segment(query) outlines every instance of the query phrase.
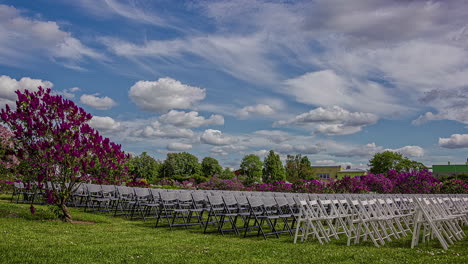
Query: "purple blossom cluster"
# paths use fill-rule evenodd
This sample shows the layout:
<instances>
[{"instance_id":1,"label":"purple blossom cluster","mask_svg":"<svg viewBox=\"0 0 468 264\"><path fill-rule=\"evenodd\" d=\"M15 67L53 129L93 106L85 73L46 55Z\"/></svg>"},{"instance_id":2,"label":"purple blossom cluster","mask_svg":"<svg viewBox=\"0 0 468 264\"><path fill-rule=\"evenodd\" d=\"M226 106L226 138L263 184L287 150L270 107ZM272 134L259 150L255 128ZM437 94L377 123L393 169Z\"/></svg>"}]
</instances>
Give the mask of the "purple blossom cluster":
<instances>
[{"instance_id":1,"label":"purple blossom cluster","mask_svg":"<svg viewBox=\"0 0 468 264\"><path fill-rule=\"evenodd\" d=\"M171 186L179 188L188 189L219 190L252 191L281 192L310 193L370 193L368 192L380 193L468 193L468 183L461 180L450 180L442 182L431 175L433 174L425 170L423 171L407 173L403 172L389 171L387 175L381 174L368 174L357 177L352 177L346 176L341 179L325 181L319 180L298 180L293 183L289 183L284 181L277 181L272 183L258 184L248 186L244 185L244 182L236 178L229 180L225 180L213 177L207 182L198 184L192 179L181 183L176 181L164 179L157 183L160 185Z\"/></svg>"}]
</instances>

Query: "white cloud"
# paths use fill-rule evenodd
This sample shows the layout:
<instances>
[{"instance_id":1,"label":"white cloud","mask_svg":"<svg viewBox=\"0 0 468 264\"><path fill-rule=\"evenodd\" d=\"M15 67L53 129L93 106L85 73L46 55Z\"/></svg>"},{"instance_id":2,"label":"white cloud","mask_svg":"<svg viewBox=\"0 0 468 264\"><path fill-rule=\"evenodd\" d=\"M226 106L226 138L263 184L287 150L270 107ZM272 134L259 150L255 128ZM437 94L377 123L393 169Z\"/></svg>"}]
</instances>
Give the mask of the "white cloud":
<instances>
[{"instance_id":1,"label":"white cloud","mask_svg":"<svg viewBox=\"0 0 468 264\"><path fill-rule=\"evenodd\" d=\"M263 137L265 137L269 140L274 143L279 144L291 138L291 135L290 135L286 132L278 130L257 130L259 131L255 131L254 134L259 135Z\"/></svg>"},{"instance_id":2,"label":"white cloud","mask_svg":"<svg viewBox=\"0 0 468 264\"><path fill-rule=\"evenodd\" d=\"M204 99L206 95L204 89L187 85L168 77L164 78L160 78L156 81L138 81L130 88L129 95L133 102L137 104L142 110L152 112L162 112L174 108L185 109L190 108L195 104Z\"/></svg>"},{"instance_id":3,"label":"white cloud","mask_svg":"<svg viewBox=\"0 0 468 264\"><path fill-rule=\"evenodd\" d=\"M409 108L396 103L397 99L392 96L381 84L371 81L361 81L354 78L349 78L342 75L338 75L333 69L319 71L307 73L301 76L286 80L284 83L287 88L284 92L293 95L297 101L306 104L323 106L338 105L346 108L383 114L408 111Z\"/></svg>"},{"instance_id":4,"label":"white cloud","mask_svg":"<svg viewBox=\"0 0 468 264\"><path fill-rule=\"evenodd\" d=\"M237 112L237 117L240 119L246 119L252 116L253 115L261 115L265 116L274 114L275 110L270 106L265 104L256 104L258 105L251 106L247 106L243 108Z\"/></svg>"},{"instance_id":5,"label":"white cloud","mask_svg":"<svg viewBox=\"0 0 468 264\"><path fill-rule=\"evenodd\" d=\"M211 148L210 151L213 155L219 155L224 156L234 153L236 154L243 150L246 150L247 148L246 146L238 145L228 145L224 146L216 146Z\"/></svg>"},{"instance_id":6,"label":"white cloud","mask_svg":"<svg viewBox=\"0 0 468 264\"><path fill-rule=\"evenodd\" d=\"M339 162L332 160L317 160L312 162L312 166L316 165L321 166L342 166L340 167L345 168L348 166L352 168L353 168L353 164L350 162ZM358 166L363 167L363 165L361 164Z\"/></svg>"},{"instance_id":7,"label":"white cloud","mask_svg":"<svg viewBox=\"0 0 468 264\"><path fill-rule=\"evenodd\" d=\"M167 150L172 151L186 151L192 149L192 145L191 144L187 144L176 142L172 142L167 145Z\"/></svg>"},{"instance_id":8,"label":"white cloud","mask_svg":"<svg viewBox=\"0 0 468 264\"><path fill-rule=\"evenodd\" d=\"M105 132L109 131L113 131L119 129L121 125L120 122L115 121L113 118L106 116L100 117L102 116L93 116L89 123L90 126L98 130Z\"/></svg>"},{"instance_id":9,"label":"white cloud","mask_svg":"<svg viewBox=\"0 0 468 264\"><path fill-rule=\"evenodd\" d=\"M438 110L438 113L426 112L425 114L421 115L415 120L414 119L412 123L415 125L420 125L427 122L437 120L452 120L460 122L468 125L468 86L458 89L445 90L439 89L434 89L428 92L426 92L424 97L420 98L420 102L433 106L434 108Z\"/></svg>"},{"instance_id":10,"label":"white cloud","mask_svg":"<svg viewBox=\"0 0 468 264\"><path fill-rule=\"evenodd\" d=\"M93 95L85 94L80 97L80 102L96 109L103 110L107 110L117 105L117 104L114 100L107 96L103 97L98 97L97 95L99 94Z\"/></svg>"},{"instance_id":11,"label":"white cloud","mask_svg":"<svg viewBox=\"0 0 468 264\"><path fill-rule=\"evenodd\" d=\"M339 143L334 142L332 147L335 149L331 155L338 157L344 157L351 158L355 157L364 158L369 158L375 154L385 151L400 152L403 156L412 157L421 157L425 155L425 151L422 147L418 146L414 146L410 145L395 149L386 148L379 146L374 143L369 143L365 145L353 146L340 145Z\"/></svg>"},{"instance_id":12,"label":"white cloud","mask_svg":"<svg viewBox=\"0 0 468 264\"><path fill-rule=\"evenodd\" d=\"M162 12L157 12L162 10L158 8L156 10L143 1L130 1L108 0L99 1L93 0L77 0L75 1L64 1L68 4L79 6L94 15L100 19L115 16L119 16L139 23L165 27L172 27L170 23L162 16ZM176 18L172 17L170 18L172 21Z\"/></svg>"},{"instance_id":13,"label":"white cloud","mask_svg":"<svg viewBox=\"0 0 468 264\"><path fill-rule=\"evenodd\" d=\"M344 135L353 134L358 132L362 130L362 126L348 126L341 124L319 124L315 130L315 133L319 133L329 135Z\"/></svg>"},{"instance_id":14,"label":"white cloud","mask_svg":"<svg viewBox=\"0 0 468 264\"><path fill-rule=\"evenodd\" d=\"M227 135L224 135L220 130L206 129L200 137L200 141L203 143L213 145L218 145L222 146L223 145L227 145L235 143L239 140L238 139Z\"/></svg>"},{"instance_id":15,"label":"white cloud","mask_svg":"<svg viewBox=\"0 0 468 264\"><path fill-rule=\"evenodd\" d=\"M264 150L264 149L262 150L254 151L253 154L262 158L263 157L267 156L269 154L269 150Z\"/></svg>"},{"instance_id":16,"label":"white cloud","mask_svg":"<svg viewBox=\"0 0 468 264\"><path fill-rule=\"evenodd\" d=\"M336 161L332 160L318 160L314 162L315 163L311 165L330 165L328 166L332 165L336 165L337 163Z\"/></svg>"},{"instance_id":17,"label":"white cloud","mask_svg":"<svg viewBox=\"0 0 468 264\"><path fill-rule=\"evenodd\" d=\"M453 134L448 138L439 138L439 143L438 141L439 146L443 147L444 148L454 149L459 148L468 148L468 134Z\"/></svg>"},{"instance_id":18,"label":"white cloud","mask_svg":"<svg viewBox=\"0 0 468 264\"><path fill-rule=\"evenodd\" d=\"M61 90L63 91L55 91L56 94L61 95L66 98L70 99L74 99L75 97L75 93L82 90L78 87L72 87L72 88Z\"/></svg>"},{"instance_id":19,"label":"white cloud","mask_svg":"<svg viewBox=\"0 0 468 264\"><path fill-rule=\"evenodd\" d=\"M27 89L30 91L36 91L39 86L41 86L44 88L52 88L53 84L49 81L38 79L33 79L29 77L23 77L18 81L15 79L5 75L0 75L0 108L2 108L7 104L12 108L16 107L15 102L17 98L15 91L18 90L23 91Z\"/></svg>"},{"instance_id":20,"label":"white cloud","mask_svg":"<svg viewBox=\"0 0 468 264\"><path fill-rule=\"evenodd\" d=\"M376 123L379 119L377 115L371 113L355 112L350 112L338 106L331 107L319 107L308 112L298 115L290 120L281 120L274 123L274 126L296 125L301 126L305 126L312 125L316 126L315 132L330 135L342 135L355 133L362 130L362 127Z\"/></svg>"},{"instance_id":21,"label":"white cloud","mask_svg":"<svg viewBox=\"0 0 468 264\"><path fill-rule=\"evenodd\" d=\"M52 58L52 60L58 62L63 59L66 65L71 67L80 68L75 64L86 57L90 58L101 59L105 57L93 49L82 44L80 40L72 37L71 33L61 30L59 25L53 21L42 21L22 16L20 11L12 6L0 5L0 63L11 65L19 65L28 59L30 60L45 57Z\"/></svg>"},{"instance_id":22,"label":"white cloud","mask_svg":"<svg viewBox=\"0 0 468 264\"><path fill-rule=\"evenodd\" d=\"M421 157L425 155L425 152L423 148L419 146L404 146L404 147L396 149L384 149L386 150L400 153L404 156L409 157Z\"/></svg>"},{"instance_id":23,"label":"white cloud","mask_svg":"<svg viewBox=\"0 0 468 264\"><path fill-rule=\"evenodd\" d=\"M150 125L143 128L134 130L131 134L136 137L153 138L191 138L196 134L192 130L185 128L181 128L170 125L162 125L159 121L155 121Z\"/></svg>"},{"instance_id":24,"label":"white cloud","mask_svg":"<svg viewBox=\"0 0 468 264\"><path fill-rule=\"evenodd\" d=\"M223 35L194 36L169 40L150 40L141 45L136 44L121 40L109 38L102 38L102 42L116 55L127 57L133 60L138 60L138 58L150 57L158 59L170 58L177 63L188 63L184 59L184 55L189 54L199 58L202 63L207 62L213 65L214 69L223 71L237 78L253 82L270 83L275 81L277 77L273 69L273 63L264 55L265 51L264 43L269 41L269 35L260 33L249 35L231 35L227 36ZM196 62L191 58L190 63ZM162 61L167 63L166 59Z\"/></svg>"},{"instance_id":25,"label":"white cloud","mask_svg":"<svg viewBox=\"0 0 468 264\"><path fill-rule=\"evenodd\" d=\"M304 154L316 154L325 150L325 149L322 145L318 144L308 144L300 145L282 144L282 145L274 147L272 148L276 151L282 154L293 154L297 153Z\"/></svg>"},{"instance_id":26,"label":"white cloud","mask_svg":"<svg viewBox=\"0 0 468 264\"><path fill-rule=\"evenodd\" d=\"M199 116L199 113L194 111L188 112L172 110L167 113L160 116L159 120L164 123L171 124L175 126L182 127L188 127L188 128L205 126L212 125L224 125L224 117L220 115L211 115L207 120L204 116Z\"/></svg>"},{"instance_id":27,"label":"white cloud","mask_svg":"<svg viewBox=\"0 0 468 264\"><path fill-rule=\"evenodd\" d=\"M378 152L382 152L383 148L384 147L378 146L374 143L368 143L368 144L360 146L355 146L348 150L345 150L333 153L332 155L338 157L358 157L362 158L369 157L373 155Z\"/></svg>"}]
</instances>

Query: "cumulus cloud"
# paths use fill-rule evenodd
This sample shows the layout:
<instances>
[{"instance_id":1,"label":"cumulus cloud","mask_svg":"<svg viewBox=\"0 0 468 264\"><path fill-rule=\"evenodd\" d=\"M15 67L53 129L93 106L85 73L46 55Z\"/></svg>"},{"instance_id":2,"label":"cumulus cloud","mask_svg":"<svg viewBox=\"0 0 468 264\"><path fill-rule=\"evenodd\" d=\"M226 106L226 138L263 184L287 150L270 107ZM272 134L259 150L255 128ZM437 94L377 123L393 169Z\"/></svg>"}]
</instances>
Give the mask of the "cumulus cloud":
<instances>
[{"instance_id":1,"label":"cumulus cloud","mask_svg":"<svg viewBox=\"0 0 468 264\"><path fill-rule=\"evenodd\" d=\"M264 116L271 115L275 113L275 111L271 106L264 104L256 104L258 105L251 106L247 106L241 109L237 112L237 117L240 119L246 119L252 116L253 115L260 115Z\"/></svg>"},{"instance_id":2,"label":"cumulus cloud","mask_svg":"<svg viewBox=\"0 0 468 264\"><path fill-rule=\"evenodd\" d=\"M360 80L353 78L340 75L333 69L328 69L314 72L310 72L300 76L289 79L284 82L287 88L284 92L293 95L297 101L305 104L322 106L337 105L356 110L386 114L395 112L408 111L408 107L398 104L396 98L390 94L382 84L376 82L365 80ZM367 103L363 104L364 100Z\"/></svg>"},{"instance_id":3,"label":"cumulus cloud","mask_svg":"<svg viewBox=\"0 0 468 264\"><path fill-rule=\"evenodd\" d=\"M109 131L113 131L119 129L121 125L120 122L115 121L113 118L106 116L100 117L102 116L93 116L89 123L90 126L98 130L105 132Z\"/></svg>"},{"instance_id":4,"label":"cumulus cloud","mask_svg":"<svg viewBox=\"0 0 468 264\"><path fill-rule=\"evenodd\" d=\"M319 107L308 112L298 115L290 120L281 120L274 123L274 126L278 126L293 125L302 126L315 125L316 127L315 132L330 135L342 135L355 133L362 130L362 127L376 123L379 119L377 115L371 113L355 112L351 112L338 106L331 107Z\"/></svg>"},{"instance_id":5,"label":"cumulus cloud","mask_svg":"<svg viewBox=\"0 0 468 264\"><path fill-rule=\"evenodd\" d=\"M261 135L259 136L265 137L269 140L274 143L279 144L286 141L291 138L291 135L290 135L286 132L278 130L260 130L253 132L257 135Z\"/></svg>"},{"instance_id":6,"label":"cumulus cloud","mask_svg":"<svg viewBox=\"0 0 468 264\"><path fill-rule=\"evenodd\" d=\"M337 163L336 161L332 160L318 160L314 162L314 164L319 165L336 165Z\"/></svg>"},{"instance_id":7,"label":"cumulus cloud","mask_svg":"<svg viewBox=\"0 0 468 264\"><path fill-rule=\"evenodd\" d=\"M192 149L192 145L191 144L187 144L176 142L171 142L173 143L169 143L166 148L170 151L186 151Z\"/></svg>"},{"instance_id":8,"label":"cumulus cloud","mask_svg":"<svg viewBox=\"0 0 468 264\"><path fill-rule=\"evenodd\" d=\"M143 128L134 130L131 135L136 137L151 138L191 138L196 134L190 129L177 127L170 125L162 125L159 121L155 121L150 125Z\"/></svg>"},{"instance_id":9,"label":"cumulus cloud","mask_svg":"<svg viewBox=\"0 0 468 264\"><path fill-rule=\"evenodd\" d=\"M274 150L282 154L292 154L296 153L305 154L316 154L320 152L325 151L325 149L322 145L318 144L312 144L298 145L285 144L278 146L274 147Z\"/></svg>"},{"instance_id":10,"label":"cumulus cloud","mask_svg":"<svg viewBox=\"0 0 468 264\"><path fill-rule=\"evenodd\" d=\"M19 10L13 7L5 5L0 5L0 63L10 65L15 65L20 62L24 62L27 59L34 59L42 57L46 57L51 58L55 61L65 60L65 65L74 68L80 68L75 64L85 58L103 59L103 55L81 43L81 41L71 35L71 33L61 30L59 25L53 21L43 21L23 16Z\"/></svg>"},{"instance_id":11,"label":"cumulus cloud","mask_svg":"<svg viewBox=\"0 0 468 264\"><path fill-rule=\"evenodd\" d=\"M232 144L237 142L239 140L236 138L231 136L225 135L220 131L218 130L208 129L203 132L203 133L200 137L200 141L203 143L211 145L227 145Z\"/></svg>"},{"instance_id":12,"label":"cumulus cloud","mask_svg":"<svg viewBox=\"0 0 468 264\"><path fill-rule=\"evenodd\" d=\"M224 125L224 117L220 115L211 115L207 120L204 116L199 116L199 113L194 111L188 112L172 110L167 113L160 116L159 120L164 123L173 125L179 127L185 127L192 128L211 125Z\"/></svg>"},{"instance_id":13,"label":"cumulus cloud","mask_svg":"<svg viewBox=\"0 0 468 264\"><path fill-rule=\"evenodd\" d=\"M44 88L52 88L53 84L49 81L38 79L33 79L29 77L22 77L19 81L15 79L5 75L0 75L0 108L3 108L7 103L11 107L15 107L15 102L17 98L15 91L18 90L23 91L27 89L30 91L36 91L39 86L41 86Z\"/></svg>"},{"instance_id":14,"label":"cumulus cloud","mask_svg":"<svg viewBox=\"0 0 468 264\"><path fill-rule=\"evenodd\" d=\"M166 78L160 78L156 81L138 81L130 88L129 95L132 101L137 104L140 109L151 112L162 112L174 108L185 109L193 107L193 105L204 99L206 95L205 89L191 86L184 84L167 76Z\"/></svg>"},{"instance_id":15,"label":"cumulus cloud","mask_svg":"<svg viewBox=\"0 0 468 264\"><path fill-rule=\"evenodd\" d=\"M439 138L439 139L438 143L440 147L452 149L461 148L468 148L468 134L453 134L448 138Z\"/></svg>"},{"instance_id":16,"label":"cumulus cloud","mask_svg":"<svg viewBox=\"0 0 468 264\"><path fill-rule=\"evenodd\" d=\"M75 98L75 93L82 90L78 87L74 87L66 89L59 91L55 91L54 93L62 96L68 99L72 99Z\"/></svg>"},{"instance_id":17,"label":"cumulus cloud","mask_svg":"<svg viewBox=\"0 0 468 264\"><path fill-rule=\"evenodd\" d=\"M253 152L253 154L260 157L264 157L268 155L269 154L269 150L268 150L262 149L264 150L258 150Z\"/></svg>"},{"instance_id":18,"label":"cumulus cloud","mask_svg":"<svg viewBox=\"0 0 468 264\"><path fill-rule=\"evenodd\" d=\"M96 109L103 110L107 110L117 105L117 104L114 100L107 96L102 97L98 97L98 94L93 95L85 94L80 97L80 102Z\"/></svg>"},{"instance_id":19,"label":"cumulus cloud","mask_svg":"<svg viewBox=\"0 0 468 264\"><path fill-rule=\"evenodd\" d=\"M353 166L354 165L350 162L339 162L332 160L317 160L312 163L312 166L316 165L323 166L341 166L344 168L346 168L348 166L352 168ZM358 166L362 167L365 165L361 164Z\"/></svg>"},{"instance_id":20,"label":"cumulus cloud","mask_svg":"<svg viewBox=\"0 0 468 264\"><path fill-rule=\"evenodd\" d=\"M425 152L423 148L419 146L404 146L404 147L396 149L384 149L386 150L400 153L404 156L409 157L420 157L424 156Z\"/></svg>"},{"instance_id":21,"label":"cumulus cloud","mask_svg":"<svg viewBox=\"0 0 468 264\"><path fill-rule=\"evenodd\" d=\"M333 156L340 157L346 157L350 158L352 157L367 158L372 156L377 153L385 151L400 152L403 156L412 157L421 157L425 155L425 151L422 147L418 146L414 146L410 145L395 149L386 148L379 146L374 143L369 143L364 145L348 147L340 146L340 150L332 153Z\"/></svg>"},{"instance_id":22,"label":"cumulus cloud","mask_svg":"<svg viewBox=\"0 0 468 264\"><path fill-rule=\"evenodd\" d=\"M375 153L383 151L383 147L379 146L378 146L374 143L368 143L368 144L360 146L356 146L346 151L342 151L333 153L332 155L338 157L361 157L359 158L369 157L375 154Z\"/></svg>"},{"instance_id":23,"label":"cumulus cloud","mask_svg":"<svg viewBox=\"0 0 468 264\"><path fill-rule=\"evenodd\" d=\"M216 146L211 148L210 151L213 155L217 155L224 156L228 155L232 153L239 153L239 152L247 149L247 147L242 145L227 145L223 146Z\"/></svg>"},{"instance_id":24,"label":"cumulus cloud","mask_svg":"<svg viewBox=\"0 0 468 264\"><path fill-rule=\"evenodd\" d=\"M463 87L459 89L444 90L440 89L434 89L428 92L426 92L424 96L420 98L421 103L423 103L431 105L438 110L438 113L426 112L425 114L421 115L415 120L414 119L412 123L415 125L420 125L430 121L441 120L452 120L460 122L468 125L468 87Z\"/></svg>"}]
</instances>

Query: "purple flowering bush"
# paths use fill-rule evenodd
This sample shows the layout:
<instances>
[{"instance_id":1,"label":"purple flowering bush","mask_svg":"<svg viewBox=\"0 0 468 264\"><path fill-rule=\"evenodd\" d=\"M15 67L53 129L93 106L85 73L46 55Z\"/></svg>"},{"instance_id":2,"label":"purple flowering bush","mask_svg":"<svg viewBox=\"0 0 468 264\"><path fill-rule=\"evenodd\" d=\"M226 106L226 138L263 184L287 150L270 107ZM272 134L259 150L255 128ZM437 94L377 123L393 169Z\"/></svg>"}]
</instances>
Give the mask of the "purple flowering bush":
<instances>
[{"instance_id":1,"label":"purple flowering bush","mask_svg":"<svg viewBox=\"0 0 468 264\"><path fill-rule=\"evenodd\" d=\"M360 175L360 180L367 188L370 192L381 193L392 193L394 188L394 184L392 180L387 177L383 174L369 174L361 176Z\"/></svg>"},{"instance_id":2,"label":"purple flowering bush","mask_svg":"<svg viewBox=\"0 0 468 264\"><path fill-rule=\"evenodd\" d=\"M365 193L369 192L369 188L357 177L353 177L345 176L343 178L335 181L332 181L328 184L330 184L330 188L336 193Z\"/></svg>"},{"instance_id":3,"label":"purple flowering bush","mask_svg":"<svg viewBox=\"0 0 468 264\"><path fill-rule=\"evenodd\" d=\"M435 193L439 193L441 188L442 184L438 179L432 176L432 173L426 170L409 172L399 172L392 170L387 173L387 177L393 182L394 186L393 193L421 193L426 194Z\"/></svg>"},{"instance_id":4,"label":"purple flowering bush","mask_svg":"<svg viewBox=\"0 0 468 264\"><path fill-rule=\"evenodd\" d=\"M231 180L224 180L213 176L208 182L198 184L192 179L181 183L173 180L164 179L159 181L158 185L171 186L175 188L192 189L217 190L255 191L278 192L311 193L366 193L370 192L379 193L468 193L468 183L461 180L448 180L442 182L436 179L429 171L425 170L420 172L402 173L394 171L389 171L387 175L383 174L369 174L357 177L352 177L346 176L341 179L336 180L332 179L328 181L316 180L298 180L293 183L282 181L276 181L272 183L257 184L250 186L246 186L243 181L238 178L234 178Z\"/></svg>"},{"instance_id":5,"label":"purple flowering bush","mask_svg":"<svg viewBox=\"0 0 468 264\"><path fill-rule=\"evenodd\" d=\"M12 192L13 190L13 181L6 180L0 179L0 193L5 192Z\"/></svg>"}]
</instances>

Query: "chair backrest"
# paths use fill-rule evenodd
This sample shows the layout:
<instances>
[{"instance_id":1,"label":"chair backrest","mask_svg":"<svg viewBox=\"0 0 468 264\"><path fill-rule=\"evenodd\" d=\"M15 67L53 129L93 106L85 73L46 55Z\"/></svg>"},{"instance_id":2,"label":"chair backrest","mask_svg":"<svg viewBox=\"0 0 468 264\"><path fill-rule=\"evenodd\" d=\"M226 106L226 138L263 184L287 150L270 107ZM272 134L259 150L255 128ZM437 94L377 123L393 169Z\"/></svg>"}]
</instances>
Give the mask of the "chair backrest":
<instances>
[{"instance_id":1,"label":"chair backrest","mask_svg":"<svg viewBox=\"0 0 468 264\"><path fill-rule=\"evenodd\" d=\"M116 186L114 185L101 185L102 191L106 193L112 193L116 191Z\"/></svg>"},{"instance_id":2,"label":"chair backrest","mask_svg":"<svg viewBox=\"0 0 468 264\"><path fill-rule=\"evenodd\" d=\"M197 191L191 194L192 196L193 201L197 203L204 202L206 202L208 198L207 199L207 194L205 192L201 192Z\"/></svg>"},{"instance_id":3,"label":"chair backrest","mask_svg":"<svg viewBox=\"0 0 468 264\"><path fill-rule=\"evenodd\" d=\"M223 195L223 198L222 196L225 206L229 208L236 206L236 208L238 204L236 198L235 199L234 195L230 194L231 195Z\"/></svg>"},{"instance_id":4,"label":"chair backrest","mask_svg":"<svg viewBox=\"0 0 468 264\"><path fill-rule=\"evenodd\" d=\"M260 197L256 196L250 196L252 197L247 197L247 198L249 205L252 209L257 208L259 208L263 206L263 202Z\"/></svg>"},{"instance_id":5,"label":"chair backrest","mask_svg":"<svg viewBox=\"0 0 468 264\"><path fill-rule=\"evenodd\" d=\"M216 195L214 196L208 196L208 201L210 206L213 207L224 207L224 202L221 196L220 195Z\"/></svg>"},{"instance_id":6,"label":"chair backrest","mask_svg":"<svg viewBox=\"0 0 468 264\"><path fill-rule=\"evenodd\" d=\"M92 184L88 184L90 185L87 185L87 189L89 194L91 195L99 193L101 193L102 189L101 185Z\"/></svg>"},{"instance_id":7,"label":"chair backrest","mask_svg":"<svg viewBox=\"0 0 468 264\"><path fill-rule=\"evenodd\" d=\"M191 193L189 192L182 192L178 194L178 199L179 203L186 203L190 202L191 203L193 198L192 197Z\"/></svg>"},{"instance_id":8,"label":"chair backrest","mask_svg":"<svg viewBox=\"0 0 468 264\"><path fill-rule=\"evenodd\" d=\"M278 207L277 206L277 204L273 196L265 196L267 197L262 197L262 201L264 206L268 208Z\"/></svg>"},{"instance_id":9,"label":"chair backrest","mask_svg":"<svg viewBox=\"0 0 468 264\"><path fill-rule=\"evenodd\" d=\"M289 204L287 200L284 196L278 196L274 198L276 199L275 200L278 206L280 207L289 206Z\"/></svg>"},{"instance_id":10,"label":"chair backrest","mask_svg":"<svg viewBox=\"0 0 468 264\"><path fill-rule=\"evenodd\" d=\"M175 192L160 192L160 198L163 203L166 202L166 203L169 202L176 201L177 199L177 193Z\"/></svg>"},{"instance_id":11,"label":"chair backrest","mask_svg":"<svg viewBox=\"0 0 468 264\"><path fill-rule=\"evenodd\" d=\"M134 189L135 199L140 200L145 200L149 199L151 194L149 189L147 188L142 188L136 187L132 189Z\"/></svg>"},{"instance_id":12,"label":"chair backrest","mask_svg":"<svg viewBox=\"0 0 468 264\"><path fill-rule=\"evenodd\" d=\"M124 186L117 186L116 189L117 187L118 196L121 198L131 198L134 194L134 189L130 187Z\"/></svg>"}]
</instances>

